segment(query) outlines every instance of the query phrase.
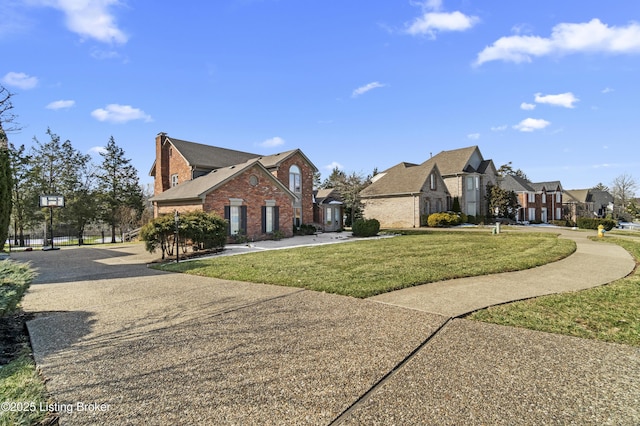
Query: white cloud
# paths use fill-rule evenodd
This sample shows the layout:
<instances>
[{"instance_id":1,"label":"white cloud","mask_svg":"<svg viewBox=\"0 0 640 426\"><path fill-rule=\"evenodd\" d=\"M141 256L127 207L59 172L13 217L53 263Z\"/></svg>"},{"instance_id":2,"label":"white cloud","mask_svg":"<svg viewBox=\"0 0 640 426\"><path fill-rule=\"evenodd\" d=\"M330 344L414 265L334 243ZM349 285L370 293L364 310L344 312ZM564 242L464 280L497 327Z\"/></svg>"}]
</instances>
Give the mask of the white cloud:
<instances>
[{"instance_id":1,"label":"white cloud","mask_svg":"<svg viewBox=\"0 0 640 426\"><path fill-rule=\"evenodd\" d=\"M73 100L59 100L50 103L45 107L48 109L57 110L61 109L70 108L75 105L75 101Z\"/></svg>"},{"instance_id":2,"label":"white cloud","mask_svg":"<svg viewBox=\"0 0 640 426\"><path fill-rule=\"evenodd\" d=\"M548 104L556 106L561 106L567 108L574 108L574 103L580 101L570 92L554 95L542 95L539 93L535 93L535 102L537 103Z\"/></svg>"},{"instance_id":3,"label":"white cloud","mask_svg":"<svg viewBox=\"0 0 640 426\"><path fill-rule=\"evenodd\" d=\"M474 16L468 16L458 11L453 12L428 12L417 18L409 25L406 26L405 32L411 35L427 35L435 38L436 32L455 31L465 31L473 27L480 19Z\"/></svg>"},{"instance_id":4,"label":"white cloud","mask_svg":"<svg viewBox=\"0 0 640 426\"><path fill-rule=\"evenodd\" d=\"M490 130L495 132L499 132L507 130L508 126L506 125L501 125L499 126L494 126L490 128Z\"/></svg>"},{"instance_id":5,"label":"white cloud","mask_svg":"<svg viewBox=\"0 0 640 426\"><path fill-rule=\"evenodd\" d=\"M329 164L324 166L324 169L328 170L332 170L336 168L340 170L344 169L343 165L335 161L333 161L333 162Z\"/></svg>"},{"instance_id":6,"label":"white cloud","mask_svg":"<svg viewBox=\"0 0 640 426\"><path fill-rule=\"evenodd\" d=\"M68 29L73 32L78 34L83 37L91 38L101 42L122 44L127 42L128 37L123 31L118 28L115 18L110 11L111 6L120 4L121 0L35 0L33 3L43 6L51 7L62 11L65 15L65 22Z\"/></svg>"},{"instance_id":7,"label":"white cloud","mask_svg":"<svg viewBox=\"0 0 640 426\"><path fill-rule=\"evenodd\" d=\"M353 91L351 97L354 98L359 96L371 90L378 88L385 87L385 85L380 83L376 81L377 82L372 82L358 88Z\"/></svg>"},{"instance_id":8,"label":"white cloud","mask_svg":"<svg viewBox=\"0 0 640 426\"><path fill-rule=\"evenodd\" d=\"M468 134L467 137L468 139L477 140L480 138L480 133L471 133L473 134Z\"/></svg>"},{"instance_id":9,"label":"white cloud","mask_svg":"<svg viewBox=\"0 0 640 426\"><path fill-rule=\"evenodd\" d=\"M105 148L101 146L97 146L90 148L88 152L93 155L98 155L107 152Z\"/></svg>"},{"instance_id":10,"label":"white cloud","mask_svg":"<svg viewBox=\"0 0 640 426\"><path fill-rule=\"evenodd\" d=\"M606 94L610 93L614 91L615 90L609 87L607 87L601 91L601 93Z\"/></svg>"},{"instance_id":11,"label":"white cloud","mask_svg":"<svg viewBox=\"0 0 640 426\"><path fill-rule=\"evenodd\" d=\"M100 108L93 111L91 115L99 121L104 121L116 123L123 123L134 120L143 120L146 122L151 122L153 118L141 110L128 105L110 104L104 108Z\"/></svg>"},{"instance_id":12,"label":"white cloud","mask_svg":"<svg viewBox=\"0 0 640 426\"><path fill-rule=\"evenodd\" d=\"M269 148L271 147L275 147L280 146L285 144L285 140L280 137L275 137L271 138L264 141L259 144L260 146Z\"/></svg>"},{"instance_id":13,"label":"white cloud","mask_svg":"<svg viewBox=\"0 0 640 426\"><path fill-rule=\"evenodd\" d=\"M545 128L552 123L543 119L526 118L528 119L523 120L518 124L513 126L513 128L522 132L532 132L536 130L540 130Z\"/></svg>"},{"instance_id":14,"label":"white cloud","mask_svg":"<svg viewBox=\"0 0 640 426\"><path fill-rule=\"evenodd\" d=\"M36 87L38 83L37 77L30 76L24 73L20 72L8 72L2 79L3 83L10 86L14 86L19 88L25 90L31 89Z\"/></svg>"},{"instance_id":15,"label":"white cloud","mask_svg":"<svg viewBox=\"0 0 640 426\"><path fill-rule=\"evenodd\" d=\"M523 62L531 62L533 57L539 57L549 55L566 55L574 53L596 53L627 54L640 53L640 24L634 22L624 27L609 26L603 23L598 19L594 19L586 23L562 23L553 27L551 36L547 38L536 36L524 36L518 35L502 37L479 53L474 65L478 66L490 61L499 60L518 63Z\"/></svg>"},{"instance_id":16,"label":"white cloud","mask_svg":"<svg viewBox=\"0 0 640 426\"><path fill-rule=\"evenodd\" d=\"M525 103L527 102L522 102L520 106L521 109L526 110L531 110L535 109L536 105L535 104Z\"/></svg>"}]
</instances>

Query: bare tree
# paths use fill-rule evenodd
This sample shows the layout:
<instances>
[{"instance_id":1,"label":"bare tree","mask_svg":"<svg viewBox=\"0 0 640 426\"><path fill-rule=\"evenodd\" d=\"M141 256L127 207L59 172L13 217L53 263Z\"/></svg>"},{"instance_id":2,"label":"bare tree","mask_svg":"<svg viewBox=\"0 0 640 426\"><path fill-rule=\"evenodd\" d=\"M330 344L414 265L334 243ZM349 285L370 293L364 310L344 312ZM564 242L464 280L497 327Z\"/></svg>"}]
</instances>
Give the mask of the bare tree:
<instances>
[{"instance_id":1,"label":"bare tree","mask_svg":"<svg viewBox=\"0 0 640 426\"><path fill-rule=\"evenodd\" d=\"M637 182L633 178L630 174L625 173L617 177L616 177L611 185L611 189L614 200L614 213L618 212L618 218L626 209L630 201L634 198L636 190L638 186Z\"/></svg>"}]
</instances>

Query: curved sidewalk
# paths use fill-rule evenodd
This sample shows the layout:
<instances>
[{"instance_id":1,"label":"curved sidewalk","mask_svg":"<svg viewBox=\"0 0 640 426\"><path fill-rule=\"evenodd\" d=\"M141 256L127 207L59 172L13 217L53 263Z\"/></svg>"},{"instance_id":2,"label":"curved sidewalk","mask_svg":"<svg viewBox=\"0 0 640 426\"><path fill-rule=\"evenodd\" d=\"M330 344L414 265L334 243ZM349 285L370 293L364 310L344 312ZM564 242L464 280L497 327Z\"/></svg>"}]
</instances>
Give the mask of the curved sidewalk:
<instances>
[{"instance_id":1,"label":"curved sidewalk","mask_svg":"<svg viewBox=\"0 0 640 426\"><path fill-rule=\"evenodd\" d=\"M635 262L630 254L618 245L595 242L588 239L591 234L557 228L539 228L544 232L559 233L562 237L576 241L576 252L563 260L527 270L483 276L449 280L417 286L375 296L369 299L379 302L418 310L450 317L458 317L476 310L499 304L545 295L585 289L609 283L626 276L634 270Z\"/></svg>"}]
</instances>

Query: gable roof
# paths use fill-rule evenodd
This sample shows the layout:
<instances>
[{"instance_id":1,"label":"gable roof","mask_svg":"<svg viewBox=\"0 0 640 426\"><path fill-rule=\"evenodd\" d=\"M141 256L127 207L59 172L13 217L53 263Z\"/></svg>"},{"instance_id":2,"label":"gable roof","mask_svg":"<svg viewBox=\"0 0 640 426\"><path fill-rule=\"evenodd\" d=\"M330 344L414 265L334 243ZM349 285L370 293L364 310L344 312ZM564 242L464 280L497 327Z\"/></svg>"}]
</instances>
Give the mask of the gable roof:
<instances>
[{"instance_id":1,"label":"gable roof","mask_svg":"<svg viewBox=\"0 0 640 426\"><path fill-rule=\"evenodd\" d=\"M535 192L535 189L532 187L530 182L525 179L518 176L511 175L507 175L502 177L500 181L500 187L505 190L509 191L520 192Z\"/></svg>"},{"instance_id":2,"label":"gable roof","mask_svg":"<svg viewBox=\"0 0 640 426\"><path fill-rule=\"evenodd\" d=\"M571 200L575 202L585 203L590 202L592 197L589 189L584 189L580 190L565 190L564 193L569 199L565 201L567 202Z\"/></svg>"},{"instance_id":3,"label":"gable roof","mask_svg":"<svg viewBox=\"0 0 640 426\"><path fill-rule=\"evenodd\" d=\"M439 172L438 166L433 158L419 165L415 165L408 163L401 163L387 170L384 176L374 182L359 193L363 197L371 197L387 195L406 195L420 193L429 176L434 170Z\"/></svg>"},{"instance_id":4,"label":"gable roof","mask_svg":"<svg viewBox=\"0 0 640 426\"><path fill-rule=\"evenodd\" d=\"M203 199L210 192L247 170L253 167L258 167L264 174L293 198L296 196L278 180L256 159L252 159L244 163L216 169L205 175L192 180L186 181L152 197L150 201L154 202L159 201L173 201Z\"/></svg>"},{"instance_id":5,"label":"gable roof","mask_svg":"<svg viewBox=\"0 0 640 426\"><path fill-rule=\"evenodd\" d=\"M172 144L191 166L203 168L209 168L213 169L217 168L226 167L237 164L243 163L251 159L259 157L259 154L245 152L224 148L197 143L171 138L167 136L166 141Z\"/></svg>"},{"instance_id":6,"label":"gable roof","mask_svg":"<svg viewBox=\"0 0 640 426\"><path fill-rule=\"evenodd\" d=\"M488 166L488 162L486 165L477 145L469 147L446 151L442 151L427 161L435 160L438 166L440 172L443 176L459 174L463 172L472 173L477 172L482 173L482 172L473 168L469 163L470 160L473 154L477 151L482 162L480 167L485 171Z\"/></svg>"},{"instance_id":7,"label":"gable roof","mask_svg":"<svg viewBox=\"0 0 640 426\"><path fill-rule=\"evenodd\" d=\"M166 136L164 143L171 143L181 156L185 159L189 166L200 169L211 170L227 167L243 163L252 159L259 159L262 164L268 169L276 167L283 161L298 152L305 159L315 172L318 171L317 167L298 149L283 152L265 156L259 154L251 153L209 145L177 139ZM154 177L155 173L156 161L155 159L149 174Z\"/></svg>"},{"instance_id":8,"label":"gable roof","mask_svg":"<svg viewBox=\"0 0 640 426\"><path fill-rule=\"evenodd\" d=\"M343 204L341 195L336 188L328 188L324 189L319 189L314 192L314 197L317 205L326 204Z\"/></svg>"},{"instance_id":9,"label":"gable roof","mask_svg":"<svg viewBox=\"0 0 640 426\"><path fill-rule=\"evenodd\" d=\"M266 156L259 156L258 159L262 164L262 165L268 169L271 169L277 167L284 161L297 153L302 156L305 160L312 168L315 173L319 170L317 168L300 149L292 149L294 150L287 151Z\"/></svg>"},{"instance_id":10,"label":"gable roof","mask_svg":"<svg viewBox=\"0 0 640 426\"><path fill-rule=\"evenodd\" d=\"M562 187L560 181L547 181L549 182L530 183L531 187L535 189L534 190L538 191L542 191L543 189L549 192L555 191L558 190L562 190Z\"/></svg>"}]
</instances>

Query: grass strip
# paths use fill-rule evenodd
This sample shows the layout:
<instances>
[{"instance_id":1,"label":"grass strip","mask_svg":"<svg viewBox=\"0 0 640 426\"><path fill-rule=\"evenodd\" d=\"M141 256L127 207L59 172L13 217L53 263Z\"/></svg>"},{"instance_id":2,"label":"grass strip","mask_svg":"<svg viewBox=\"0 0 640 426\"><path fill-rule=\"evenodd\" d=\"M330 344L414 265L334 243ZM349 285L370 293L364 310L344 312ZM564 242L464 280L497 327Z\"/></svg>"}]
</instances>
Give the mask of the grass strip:
<instances>
[{"instance_id":1,"label":"grass strip","mask_svg":"<svg viewBox=\"0 0 640 426\"><path fill-rule=\"evenodd\" d=\"M492 236L489 232L445 232L440 231L426 233L319 246L305 247L206 259L160 266L160 269L224 279L298 287L362 298L416 285L450 279L526 269L562 259L575 251L575 242L546 233L504 233Z\"/></svg>"},{"instance_id":2,"label":"grass strip","mask_svg":"<svg viewBox=\"0 0 640 426\"><path fill-rule=\"evenodd\" d=\"M640 270L636 269L632 275L604 286L580 291L540 297L533 299L493 307L476 312L467 317L469 319L559 334L631 345L640 347ZM636 241L625 238L608 237L597 242L618 244L631 253L637 264L640 259L640 244Z\"/></svg>"}]
</instances>

